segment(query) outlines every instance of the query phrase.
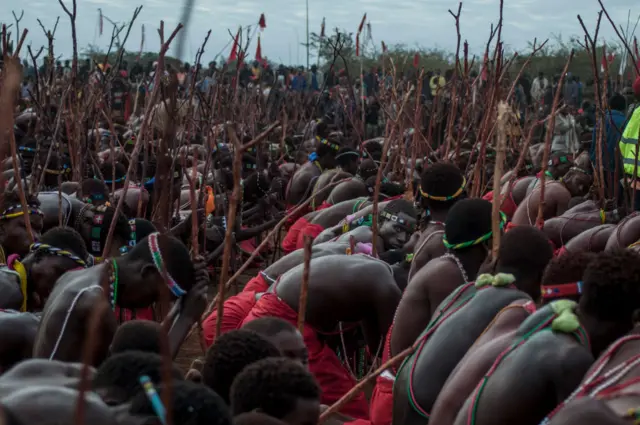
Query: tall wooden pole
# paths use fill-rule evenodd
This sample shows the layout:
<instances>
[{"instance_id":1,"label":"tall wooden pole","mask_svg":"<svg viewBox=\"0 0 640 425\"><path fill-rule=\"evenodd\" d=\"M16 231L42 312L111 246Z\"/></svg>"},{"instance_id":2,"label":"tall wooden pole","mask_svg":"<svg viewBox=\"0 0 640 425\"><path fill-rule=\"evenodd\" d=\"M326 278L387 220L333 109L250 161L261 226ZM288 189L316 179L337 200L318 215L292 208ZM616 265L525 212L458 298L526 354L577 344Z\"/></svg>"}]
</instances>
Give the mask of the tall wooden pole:
<instances>
[{"instance_id":1,"label":"tall wooden pole","mask_svg":"<svg viewBox=\"0 0 640 425\"><path fill-rule=\"evenodd\" d=\"M309 42L309 2L310 1L306 0L306 63L307 71L309 68L310 61Z\"/></svg>"}]
</instances>

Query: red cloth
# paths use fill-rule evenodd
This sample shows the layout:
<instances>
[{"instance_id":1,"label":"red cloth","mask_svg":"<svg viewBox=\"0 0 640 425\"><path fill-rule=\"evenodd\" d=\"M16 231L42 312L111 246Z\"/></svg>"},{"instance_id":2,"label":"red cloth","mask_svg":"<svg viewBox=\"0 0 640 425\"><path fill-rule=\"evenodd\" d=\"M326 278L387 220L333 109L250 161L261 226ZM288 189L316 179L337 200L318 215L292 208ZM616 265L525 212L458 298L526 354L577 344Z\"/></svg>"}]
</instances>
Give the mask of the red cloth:
<instances>
[{"instance_id":1,"label":"red cloth","mask_svg":"<svg viewBox=\"0 0 640 425\"><path fill-rule=\"evenodd\" d=\"M243 292L250 292L259 293L266 292L270 285L265 279L261 273L258 273L255 277L248 281L243 290Z\"/></svg>"},{"instance_id":2,"label":"red cloth","mask_svg":"<svg viewBox=\"0 0 640 425\"><path fill-rule=\"evenodd\" d=\"M512 229L516 227L519 227L512 222L508 222L510 223L507 223L507 225L505 229L505 233Z\"/></svg>"},{"instance_id":3,"label":"red cloth","mask_svg":"<svg viewBox=\"0 0 640 425\"><path fill-rule=\"evenodd\" d=\"M256 303L256 292L252 291L244 291L231 297L224 302L222 321L220 329L221 334L223 334L240 328L243 321ZM207 347L211 346L216 338L217 309L214 309L210 315L205 320L202 325L205 342Z\"/></svg>"},{"instance_id":4,"label":"red cloth","mask_svg":"<svg viewBox=\"0 0 640 425\"><path fill-rule=\"evenodd\" d=\"M379 375L376 379L376 383L370 401L370 417L373 425L391 425L393 413L393 391L394 381ZM388 361L391 356L391 349L390 347L393 324L388 331L385 340L382 356L381 363Z\"/></svg>"},{"instance_id":5,"label":"red cloth","mask_svg":"<svg viewBox=\"0 0 640 425\"><path fill-rule=\"evenodd\" d=\"M325 200L314 210L317 211L318 211L326 209L331 207L334 205L329 203Z\"/></svg>"},{"instance_id":6,"label":"red cloth","mask_svg":"<svg viewBox=\"0 0 640 425\"><path fill-rule=\"evenodd\" d=\"M282 249L285 254L289 254L297 249L297 241L299 233L303 230L303 228L310 224L308 220L304 217L300 217L290 228L287 233L281 244Z\"/></svg>"},{"instance_id":7,"label":"red cloth","mask_svg":"<svg viewBox=\"0 0 640 425\"><path fill-rule=\"evenodd\" d=\"M318 224L313 224L309 223L308 225L301 230L298 234L297 240L296 249L300 249L304 248L304 236L310 236L312 240L314 239L321 233L325 230L324 227Z\"/></svg>"},{"instance_id":8,"label":"red cloth","mask_svg":"<svg viewBox=\"0 0 640 425\"><path fill-rule=\"evenodd\" d=\"M150 307L142 309L137 309L133 310L121 308L116 306L114 313L118 320L123 319L119 322L122 323L133 320L145 320L154 321L154 310Z\"/></svg>"},{"instance_id":9,"label":"red cloth","mask_svg":"<svg viewBox=\"0 0 640 425\"><path fill-rule=\"evenodd\" d=\"M312 210L309 204L307 203L304 207L300 208L302 209L289 217L286 224L290 225L294 224L298 219L304 216L310 212L312 212ZM286 213L289 214L295 210L299 206L297 205L287 205L286 208Z\"/></svg>"},{"instance_id":10,"label":"red cloth","mask_svg":"<svg viewBox=\"0 0 640 425\"><path fill-rule=\"evenodd\" d=\"M511 192L504 198L500 207L500 210L510 218L515 214L517 207L516 203L513 199ZM483 196L483 199L488 201L493 202L493 191L489 191L488 193Z\"/></svg>"},{"instance_id":11,"label":"red cloth","mask_svg":"<svg viewBox=\"0 0 640 425\"><path fill-rule=\"evenodd\" d=\"M322 390L321 404L332 405L351 389L355 386L356 382L342 364L334 352L318 338L316 331L309 325L305 324L303 334L304 341L309 353L309 368L315 377ZM278 317L296 326L298 313L271 292L264 294L255 305L244 321L244 323L263 317ZM365 395L361 392L342 409L340 413L359 419L368 419L368 407Z\"/></svg>"},{"instance_id":12,"label":"red cloth","mask_svg":"<svg viewBox=\"0 0 640 425\"><path fill-rule=\"evenodd\" d=\"M554 257L560 257L568 252L565 247L565 245L554 251Z\"/></svg>"}]
</instances>

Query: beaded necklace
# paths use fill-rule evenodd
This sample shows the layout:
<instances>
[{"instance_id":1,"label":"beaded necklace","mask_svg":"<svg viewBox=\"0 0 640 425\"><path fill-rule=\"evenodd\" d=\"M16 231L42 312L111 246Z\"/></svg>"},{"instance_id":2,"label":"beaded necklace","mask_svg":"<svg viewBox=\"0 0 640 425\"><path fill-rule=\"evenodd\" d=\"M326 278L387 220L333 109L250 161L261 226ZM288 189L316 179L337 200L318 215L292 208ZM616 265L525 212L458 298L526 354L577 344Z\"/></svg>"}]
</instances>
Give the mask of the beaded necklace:
<instances>
[{"instance_id":1,"label":"beaded necklace","mask_svg":"<svg viewBox=\"0 0 640 425\"><path fill-rule=\"evenodd\" d=\"M467 248L472 246L477 245L489 239L493 236L493 231L489 231L489 232L481 236L474 240L463 242L456 244L449 243L447 239L446 234L443 237L443 243L446 248L454 250L459 249ZM500 212L501 219L499 227L501 231L508 220L506 216L503 212Z\"/></svg>"},{"instance_id":2,"label":"beaded necklace","mask_svg":"<svg viewBox=\"0 0 640 425\"><path fill-rule=\"evenodd\" d=\"M466 179L463 177L462 183L459 189L451 195L447 196L437 196L431 195L423 191L422 187L419 187L419 192L424 198L429 199L436 201L445 202L454 199L458 197L462 194L465 189L466 185Z\"/></svg>"},{"instance_id":3,"label":"beaded necklace","mask_svg":"<svg viewBox=\"0 0 640 425\"><path fill-rule=\"evenodd\" d=\"M50 255L57 256L70 259L83 268L87 267L86 261L81 258L73 253L69 251L61 249L57 247L51 245L40 243L33 243L30 247L30 253L37 253L42 252Z\"/></svg>"},{"instance_id":4,"label":"beaded necklace","mask_svg":"<svg viewBox=\"0 0 640 425\"><path fill-rule=\"evenodd\" d=\"M164 265L158 241L159 232L155 232L148 236L148 241L149 247L154 264L156 268L161 275L165 276L165 280L169 290L177 297L179 298L183 296L187 293L171 276L166 269Z\"/></svg>"},{"instance_id":5,"label":"beaded necklace","mask_svg":"<svg viewBox=\"0 0 640 425\"><path fill-rule=\"evenodd\" d=\"M14 205L5 209L0 215L0 220L4 220L11 219L23 216L25 212L21 210L23 209L21 205ZM34 206L27 206L27 210L30 215L35 215L44 216L44 214L38 207Z\"/></svg>"},{"instance_id":6,"label":"beaded necklace","mask_svg":"<svg viewBox=\"0 0 640 425\"><path fill-rule=\"evenodd\" d=\"M115 311L117 300L119 279L118 272L118 267L115 259L112 259L111 265L112 263L111 272L109 278L109 291L110 289L109 295L112 311Z\"/></svg>"}]
</instances>

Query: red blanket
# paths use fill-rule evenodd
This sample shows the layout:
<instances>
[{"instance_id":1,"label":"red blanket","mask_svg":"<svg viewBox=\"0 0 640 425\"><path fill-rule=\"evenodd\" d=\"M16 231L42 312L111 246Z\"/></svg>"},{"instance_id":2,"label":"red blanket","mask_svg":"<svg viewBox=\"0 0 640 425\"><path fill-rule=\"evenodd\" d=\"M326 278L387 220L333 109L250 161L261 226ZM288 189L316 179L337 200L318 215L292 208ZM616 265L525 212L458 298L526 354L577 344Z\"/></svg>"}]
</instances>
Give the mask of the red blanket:
<instances>
[{"instance_id":1,"label":"red blanket","mask_svg":"<svg viewBox=\"0 0 640 425\"><path fill-rule=\"evenodd\" d=\"M376 378L376 385L373 391L370 403L370 417L373 425L391 425L392 420L393 398L393 391L394 381L385 376L386 373ZM387 333L383 350L381 362L384 363L389 360L391 352L390 346L393 324Z\"/></svg>"},{"instance_id":2,"label":"red blanket","mask_svg":"<svg viewBox=\"0 0 640 425\"><path fill-rule=\"evenodd\" d=\"M243 289L243 292L250 292L259 293L266 292L270 285L261 273L259 273L247 283Z\"/></svg>"},{"instance_id":3,"label":"red blanket","mask_svg":"<svg viewBox=\"0 0 640 425\"><path fill-rule=\"evenodd\" d=\"M297 219L301 218L302 217L312 211L311 207L310 206L308 202L304 207L301 208L301 210L290 216L287 221L286 225L291 225L295 223ZM289 214L295 210L300 205L286 205L286 213Z\"/></svg>"},{"instance_id":4,"label":"red blanket","mask_svg":"<svg viewBox=\"0 0 640 425\"><path fill-rule=\"evenodd\" d=\"M240 328L243 321L256 303L256 292L250 291L244 291L236 295L231 297L224 302L222 322L220 329L221 334ZM216 338L217 308L205 319L202 325L205 342L207 347L211 346Z\"/></svg>"},{"instance_id":5,"label":"red blanket","mask_svg":"<svg viewBox=\"0 0 640 425\"><path fill-rule=\"evenodd\" d=\"M296 249L300 249L304 248L304 240L305 236L310 236L312 240L325 230L324 227L318 224L313 224L309 223L299 232L297 240Z\"/></svg>"},{"instance_id":6,"label":"red blanket","mask_svg":"<svg viewBox=\"0 0 640 425\"><path fill-rule=\"evenodd\" d=\"M315 211L318 211L326 209L331 207L334 205L329 203L325 200L319 206L315 208Z\"/></svg>"},{"instance_id":7,"label":"red blanket","mask_svg":"<svg viewBox=\"0 0 640 425\"><path fill-rule=\"evenodd\" d=\"M146 320L155 321L153 309L150 307L142 309L137 309L133 310L127 309L121 309L120 307L116 306L114 313L119 322L122 323L133 320ZM122 320L119 319L122 318Z\"/></svg>"},{"instance_id":8,"label":"red blanket","mask_svg":"<svg viewBox=\"0 0 640 425\"><path fill-rule=\"evenodd\" d=\"M320 341L315 330L305 323L303 337L309 353L309 367L322 389L321 404L332 405L351 389L356 384L355 380L344 367L333 350ZM297 324L297 313L289 306L272 293L266 293L260 298L244 321L246 323L257 318L270 316L278 317L295 325ZM339 412L355 418L368 419L368 406L364 394L360 393Z\"/></svg>"},{"instance_id":9,"label":"red blanket","mask_svg":"<svg viewBox=\"0 0 640 425\"><path fill-rule=\"evenodd\" d=\"M510 192L509 195L504 198L500 207L500 209L508 218L512 218L516 211L517 206ZM486 195L483 196L483 199L492 202L493 200L493 191L489 191Z\"/></svg>"},{"instance_id":10,"label":"red blanket","mask_svg":"<svg viewBox=\"0 0 640 425\"><path fill-rule=\"evenodd\" d=\"M308 225L310 224L308 220L304 217L300 217L289 229L286 235L281 244L282 249L285 254L289 254L297 249L297 242L299 233Z\"/></svg>"}]
</instances>

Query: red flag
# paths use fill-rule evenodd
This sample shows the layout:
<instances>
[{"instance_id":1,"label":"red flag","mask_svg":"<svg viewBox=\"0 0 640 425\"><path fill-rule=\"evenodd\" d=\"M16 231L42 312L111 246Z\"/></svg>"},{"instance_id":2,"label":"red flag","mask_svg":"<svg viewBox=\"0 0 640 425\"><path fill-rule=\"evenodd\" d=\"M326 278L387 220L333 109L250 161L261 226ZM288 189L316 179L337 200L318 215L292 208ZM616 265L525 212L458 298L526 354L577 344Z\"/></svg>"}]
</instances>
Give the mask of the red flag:
<instances>
[{"instance_id":1,"label":"red flag","mask_svg":"<svg viewBox=\"0 0 640 425\"><path fill-rule=\"evenodd\" d=\"M600 71L603 73L604 73L606 68L608 68L608 65L606 51L606 44L604 44L602 50L602 54Z\"/></svg>"},{"instance_id":2,"label":"red flag","mask_svg":"<svg viewBox=\"0 0 640 425\"><path fill-rule=\"evenodd\" d=\"M385 53L387 52L387 47L384 41L381 41L382 47L382 52Z\"/></svg>"},{"instance_id":3,"label":"red flag","mask_svg":"<svg viewBox=\"0 0 640 425\"><path fill-rule=\"evenodd\" d=\"M261 42L260 35L258 34L256 50L255 55L255 60L260 62L264 61L263 60L261 52Z\"/></svg>"},{"instance_id":4,"label":"red flag","mask_svg":"<svg viewBox=\"0 0 640 425\"><path fill-rule=\"evenodd\" d=\"M234 40L230 54L227 62L229 63L233 61L238 59L238 42L240 34L241 28L239 28L239 29L234 39Z\"/></svg>"},{"instance_id":5,"label":"red flag","mask_svg":"<svg viewBox=\"0 0 640 425\"><path fill-rule=\"evenodd\" d=\"M325 37L325 20L324 16L322 21L321 28L321 32L320 37L323 38Z\"/></svg>"},{"instance_id":6,"label":"red flag","mask_svg":"<svg viewBox=\"0 0 640 425\"><path fill-rule=\"evenodd\" d=\"M103 33L103 16L102 11L103 10L99 9L99 35L101 36Z\"/></svg>"},{"instance_id":7,"label":"red flag","mask_svg":"<svg viewBox=\"0 0 640 425\"><path fill-rule=\"evenodd\" d=\"M415 53L413 61L413 64L414 68L418 68L419 66L419 62L420 58L419 53Z\"/></svg>"},{"instance_id":8,"label":"red flag","mask_svg":"<svg viewBox=\"0 0 640 425\"><path fill-rule=\"evenodd\" d=\"M266 22L264 13L263 12L260 16L259 22L258 24L261 30L264 30L266 27Z\"/></svg>"}]
</instances>

